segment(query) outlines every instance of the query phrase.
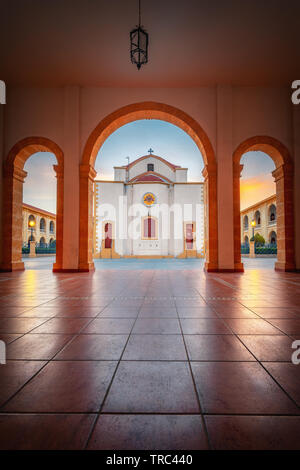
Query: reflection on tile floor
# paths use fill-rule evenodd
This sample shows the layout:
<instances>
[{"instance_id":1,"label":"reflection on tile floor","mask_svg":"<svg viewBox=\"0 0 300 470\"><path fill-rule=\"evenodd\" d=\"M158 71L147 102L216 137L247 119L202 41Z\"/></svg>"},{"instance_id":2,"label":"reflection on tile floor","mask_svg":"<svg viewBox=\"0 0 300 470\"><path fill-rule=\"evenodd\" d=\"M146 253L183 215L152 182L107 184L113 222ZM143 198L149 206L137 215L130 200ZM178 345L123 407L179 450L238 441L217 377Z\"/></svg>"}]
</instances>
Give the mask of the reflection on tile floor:
<instances>
[{"instance_id":1,"label":"reflection on tile floor","mask_svg":"<svg viewBox=\"0 0 300 470\"><path fill-rule=\"evenodd\" d=\"M276 273L272 270L273 260L256 260L244 274L204 274L201 260L119 260L99 263L96 273L54 274L48 270L49 259L27 261L27 267L34 267L22 273L1 274L0 339L6 343L7 363L0 366L0 449L212 449L300 449L300 366L291 363L293 341L300 338L300 274Z\"/></svg>"}]
</instances>

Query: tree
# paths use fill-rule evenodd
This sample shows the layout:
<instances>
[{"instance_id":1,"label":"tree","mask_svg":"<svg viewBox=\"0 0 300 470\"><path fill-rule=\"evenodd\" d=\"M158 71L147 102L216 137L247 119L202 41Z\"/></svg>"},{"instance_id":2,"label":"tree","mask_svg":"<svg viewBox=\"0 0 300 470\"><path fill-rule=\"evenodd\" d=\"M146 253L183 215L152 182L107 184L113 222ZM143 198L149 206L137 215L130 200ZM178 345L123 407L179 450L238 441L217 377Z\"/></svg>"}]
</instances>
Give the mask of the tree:
<instances>
[{"instance_id":1,"label":"tree","mask_svg":"<svg viewBox=\"0 0 300 470\"><path fill-rule=\"evenodd\" d=\"M251 241L254 241L256 246L261 246L265 245L265 240L263 236L258 233L256 233L251 239Z\"/></svg>"}]
</instances>

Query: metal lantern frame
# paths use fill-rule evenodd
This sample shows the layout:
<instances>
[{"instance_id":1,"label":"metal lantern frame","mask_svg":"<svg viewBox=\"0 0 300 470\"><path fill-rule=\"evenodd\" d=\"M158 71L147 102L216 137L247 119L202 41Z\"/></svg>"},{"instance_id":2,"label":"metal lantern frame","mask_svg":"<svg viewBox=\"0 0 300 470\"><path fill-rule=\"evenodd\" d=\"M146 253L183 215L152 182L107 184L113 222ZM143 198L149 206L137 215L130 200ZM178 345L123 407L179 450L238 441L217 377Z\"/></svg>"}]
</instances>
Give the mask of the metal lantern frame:
<instances>
[{"instance_id":1,"label":"metal lantern frame","mask_svg":"<svg viewBox=\"0 0 300 470\"><path fill-rule=\"evenodd\" d=\"M141 66L148 62L148 52L149 36L147 32L141 25L141 17L140 0L139 1L139 23L137 27L133 29L130 33L130 52L131 62L137 66L138 70L140 70Z\"/></svg>"}]
</instances>

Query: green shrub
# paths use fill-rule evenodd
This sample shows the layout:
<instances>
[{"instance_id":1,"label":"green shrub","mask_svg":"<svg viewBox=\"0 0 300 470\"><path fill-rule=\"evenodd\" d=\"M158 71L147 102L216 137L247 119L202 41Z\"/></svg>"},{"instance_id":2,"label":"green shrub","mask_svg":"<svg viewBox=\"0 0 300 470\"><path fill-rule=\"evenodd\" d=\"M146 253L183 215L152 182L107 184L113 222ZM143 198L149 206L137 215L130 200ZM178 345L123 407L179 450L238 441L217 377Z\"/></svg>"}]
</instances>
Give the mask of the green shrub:
<instances>
[{"instance_id":1,"label":"green shrub","mask_svg":"<svg viewBox=\"0 0 300 470\"><path fill-rule=\"evenodd\" d=\"M258 233L256 233L254 237L254 239L256 246L261 246L265 245L265 240L263 236Z\"/></svg>"}]
</instances>

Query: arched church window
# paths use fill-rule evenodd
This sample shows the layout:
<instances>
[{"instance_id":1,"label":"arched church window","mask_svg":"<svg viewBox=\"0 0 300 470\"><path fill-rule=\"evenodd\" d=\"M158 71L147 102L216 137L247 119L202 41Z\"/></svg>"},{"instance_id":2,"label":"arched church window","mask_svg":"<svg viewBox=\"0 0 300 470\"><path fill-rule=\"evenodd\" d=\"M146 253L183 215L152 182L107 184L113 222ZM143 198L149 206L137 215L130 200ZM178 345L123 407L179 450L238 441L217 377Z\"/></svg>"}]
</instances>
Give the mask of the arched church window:
<instances>
[{"instance_id":1,"label":"arched church window","mask_svg":"<svg viewBox=\"0 0 300 470\"><path fill-rule=\"evenodd\" d=\"M261 224L261 218L260 211L256 211L255 214L255 218L256 226L260 226Z\"/></svg>"},{"instance_id":2,"label":"arched church window","mask_svg":"<svg viewBox=\"0 0 300 470\"><path fill-rule=\"evenodd\" d=\"M194 237L195 227L193 223L186 223L185 226L185 237L186 249L190 250L194 249Z\"/></svg>"},{"instance_id":3,"label":"arched church window","mask_svg":"<svg viewBox=\"0 0 300 470\"><path fill-rule=\"evenodd\" d=\"M108 222L104 225L105 243L105 248L107 249L111 249L112 247L112 224Z\"/></svg>"},{"instance_id":4,"label":"arched church window","mask_svg":"<svg viewBox=\"0 0 300 470\"><path fill-rule=\"evenodd\" d=\"M277 236L275 231L272 231L270 234L269 238L270 244L274 244L273 245L277 244Z\"/></svg>"},{"instance_id":5,"label":"arched church window","mask_svg":"<svg viewBox=\"0 0 300 470\"><path fill-rule=\"evenodd\" d=\"M46 227L46 223L44 218L41 218L40 221L40 231L45 231Z\"/></svg>"},{"instance_id":6,"label":"arched church window","mask_svg":"<svg viewBox=\"0 0 300 470\"><path fill-rule=\"evenodd\" d=\"M276 220L276 206L273 204L272 204L269 209L269 218L270 222L272 222Z\"/></svg>"},{"instance_id":7,"label":"arched church window","mask_svg":"<svg viewBox=\"0 0 300 470\"><path fill-rule=\"evenodd\" d=\"M143 229L142 238L145 239L157 239L157 222L155 218L151 217L145 217L143 220Z\"/></svg>"},{"instance_id":8,"label":"arched church window","mask_svg":"<svg viewBox=\"0 0 300 470\"><path fill-rule=\"evenodd\" d=\"M46 238L42 237L40 239L39 245L40 243L40 247L45 247L46 243L45 239Z\"/></svg>"}]
</instances>

